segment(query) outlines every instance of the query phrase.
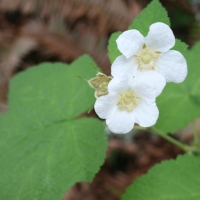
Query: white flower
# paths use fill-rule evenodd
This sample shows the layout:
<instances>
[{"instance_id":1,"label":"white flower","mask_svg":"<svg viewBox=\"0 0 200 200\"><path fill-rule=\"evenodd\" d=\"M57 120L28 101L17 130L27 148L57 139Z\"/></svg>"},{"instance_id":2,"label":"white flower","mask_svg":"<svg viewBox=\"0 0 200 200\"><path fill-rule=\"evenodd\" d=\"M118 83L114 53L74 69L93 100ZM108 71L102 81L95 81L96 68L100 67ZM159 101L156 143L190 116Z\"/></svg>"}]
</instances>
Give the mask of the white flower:
<instances>
[{"instance_id":1,"label":"white flower","mask_svg":"<svg viewBox=\"0 0 200 200\"><path fill-rule=\"evenodd\" d=\"M118 77L114 77L108 85L109 94L104 96L99 97L96 101L94 107L97 114L101 119L106 119L106 123L111 131L115 133L126 133L130 131L134 127L134 123L136 123L143 127L149 127L155 124L157 120L159 113L158 109L155 102L155 98L157 97L158 92L158 88L148 80L149 79L145 80L134 78L130 76L122 76ZM162 90L162 85L159 89Z\"/></svg>"},{"instance_id":2,"label":"white flower","mask_svg":"<svg viewBox=\"0 0 200 200\"><path fill-rule=\"evenodd\" d=\"M169 50L175 45L175 38L172 31L169 26L160 22L158 22L151 25L147 36L145 37L138 31L133 29L124 32L120 35L116 41L118 48L122 54L121 56L117 57L112 66L111 73L113 77L118 76L124 74L131 74L134 76L143 76L143 73L151 71L155 73L151 73L152 79L156 79L160 74L164 77L167 82L172 82L179 83L183 81L187 75L187 64L185 59L181 53L174 50Z\"/></svg>"}]
</instances>

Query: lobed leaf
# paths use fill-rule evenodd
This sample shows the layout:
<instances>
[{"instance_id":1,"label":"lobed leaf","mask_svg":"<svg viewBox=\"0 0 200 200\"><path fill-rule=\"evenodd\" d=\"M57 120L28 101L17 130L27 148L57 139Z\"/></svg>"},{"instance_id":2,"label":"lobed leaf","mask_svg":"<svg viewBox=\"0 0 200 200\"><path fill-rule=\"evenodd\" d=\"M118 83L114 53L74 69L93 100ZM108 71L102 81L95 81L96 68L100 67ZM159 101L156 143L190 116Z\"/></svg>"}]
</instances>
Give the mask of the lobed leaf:
<instances>
[{"instance_id":1,"label":"lobed leaf","mask_svg":"<svg viewBox=\"0 0 200 200\"><path fill-rule=\"evenodd\" d=\"M10 89L9 111L0 117L0 124L1 128L0 139L0 169L1 173L0 188L0 199L5 200L15 199L18 200L35 199L50 200L61 199L65 192L75 183L79 181L91 181L97 171L104 160L107 145L106 138L104 131L104 125L99 120L90 118L76 118L81 113L88 110L94 103L94 91L89 87L88 83L74 76L81 75L88 80L91 77L96 73L89 65L90 58L87 56L83 56L69 66L61 63L45 63L27 70L12 79Z\"/></svg>"},{"instance_id":2,"label":"lobed leaf","mask_svg":"<svg viewBox=\"0 0 200 200\"><path fill-rule=\"evenodd\" d=\"M199 180L200 173L199 169L200 161L199 157L188 155L180 156L175 160L164 161L161 163L156 165L149 170L148 173L135 180L135 181L132 185L128 187L122 199L125 200L130 200L134 199L141 200L180 200L178 199L185 200L200 200L200 178Z\"/></svg>"}]
</instances>

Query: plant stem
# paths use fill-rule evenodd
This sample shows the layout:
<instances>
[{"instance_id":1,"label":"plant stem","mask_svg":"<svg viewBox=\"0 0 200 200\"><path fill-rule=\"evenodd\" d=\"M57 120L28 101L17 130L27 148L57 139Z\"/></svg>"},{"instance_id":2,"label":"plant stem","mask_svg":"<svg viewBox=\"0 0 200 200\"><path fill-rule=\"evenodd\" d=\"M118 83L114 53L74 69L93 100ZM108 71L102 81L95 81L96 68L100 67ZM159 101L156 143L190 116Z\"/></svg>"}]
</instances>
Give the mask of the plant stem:
<instances>
[{"instance_id":1,"label":"plant stem","mask_svg":"<svg viewBox=\"0 0 200 200\"><path fill-rule=\"evenodd\" d=\"M200 146L198 142L199 142L198 140L198 136L196 129L196 125L194 130L197 146L189 146L185 144L184 144L170 136L159 130L154 127L148 128L141 127L139 126L135 126L134 128L135 130L139 130L150 131L160 136L165 139L171 143L175 145L184 151L189 154L196 154L200 155Z\"/></svg>"},{"instance_id":2,"label":"plant stem","mask_svg":"<svg viewBox=\"0 0 200 200\"><path fill-rule=\"evenodd\" d=\"M188 146L182 143L166 134L159 130L154 127L152 127L151 130L155 133L168 141L177 146L184 151L188 153L190 152L190 150Z\"/></svg>"},{"instance_id":3,"label":"plant stem","mask_svg":"<svg viewBox=\"0 0 200 200\"><path fill-rule=\"evenodd\" d=\"M141 130L148 131L148 128L141 127L139 126L134 126L134 129L137 130Z\"/></svg>"},{"instance_id":4,"label":"plant stem","mask_svg":"<svg viewBox=\"0 0 200 200\"><path fill-rule=\"evenodd\" d=\"M189 153L190 152L190 148L186 145L178 141L166 134L159 130L154 127L149 128L151 129L141 127L139 126L135 126L134 129L139 130L144 130L149 131L147 130L151 131L165 139L173 144L177 146L184 151Z\"/></svg>"},{"instance_id":5,"label":"plant stem","mask_svg":"<svg viewBox=\"0 0 200 200\"><path fill-rule=\"evenodd\" d=\"M199 138L196 125L195 120L192 122L193 128L194 142L194 146L198 147L199 145L199 140L198 136Z\"/></svg>"}]
</instances>

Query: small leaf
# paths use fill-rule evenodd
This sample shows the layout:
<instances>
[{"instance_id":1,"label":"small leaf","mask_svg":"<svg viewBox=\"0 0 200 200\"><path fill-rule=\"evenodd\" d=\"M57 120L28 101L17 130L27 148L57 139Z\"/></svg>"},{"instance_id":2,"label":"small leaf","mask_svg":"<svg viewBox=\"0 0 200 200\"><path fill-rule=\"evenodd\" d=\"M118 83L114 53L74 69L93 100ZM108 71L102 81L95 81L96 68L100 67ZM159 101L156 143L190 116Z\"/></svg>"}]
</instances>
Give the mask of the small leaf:
<instances>
[{"instance_id":1,"label":"small leaf","mask_svg":"<svg viewBox=\"0 0 200 200\"><path fill-rule=\"evenodd\" d=\"M135 180L134 183L130 186L128 188L122 199L123 200L134 200L132 199L141 200L200 200L200 172L199 168L200 164L200 160L199 157L192 156L188 155L183 156L179 156L176 160L172 160L164 161L160 164L158 164L151 168L148 173Z\"/></svg>"},{"instance_id":2,"label":"small leaf","mask_svg":"<svg viewBox=\"0 0 200 200\"><path fill-rule=\"evenodd\" d=\"M133 22L129 27L128 29L136 29L141 32L144 36L146 36L149 30L150 25L156 22L162 22L166 24L170 25L170 22L166 11L158 0L153 0L146 8L142 10L140 14L135 18ZM122 32L117 32L112 34L109 40L108 49L108 55L111 63L121 54L117 47L116 40L119 36L121 33ZM156 10L156 15L155 13Z\"/></svg>"},{"instance_id":3,"label":"small leaf","mask_svg":"<svg viewBox=\"0 0 200 200\"><path fill-rule=\"evenodd\" d=\"M117 45L116 40L119 36L121 33L122 32L116 32L112 34L109 40L108 49L108 56L110 60L111 63L113 63L116 58L120 55L121 55L121 53L118 49Z\"/></svg>"},{"instance_id":4,"label":"small leaf","mask_svg":"<svg viewBox=\"0 0 200 200\"><path fill-rule=\"evenodd\" d=\"M171 49L176 50L180 52L183 53L187 50L188 46L187 44L183 42L178 39L176 39L176 41L175 46Z\"/></svg>"},{"instance_id":5,"label":"small leaf","mask_svg":"<svg viewBox=\"0 0 200 200\"><path fill-rule=\"evenodd\" d=\"M77 116L90 108L94 101L93 90L84 82L76 77L78 75L88 78L94 75L94 70L88 66L91 59L87 56L83 56L69 66L61 63L45 63L29 69L13 78L10 88L9 111L0 117L1 134L0 135L0 169L1 173L0 188L0 199L11 200L9 199L22 200L33 199L50 200L61 199L67 190L75 183L81 181L91 181L97 171L104 160L107 143L102 122L96 119L88 118L77 118Z\"/></svg>"},{"instance_id":6,"label":"small leaf","mask_svg":"<svg viewBox=\"0 0 200 200\"><path fill-rule=\"evenodd\" d=\"M140 31L145 37L149 31L149 28L151 24L158 22L162 22L170 26L170 23L167 12L166 10L158 0L154 0L150 3L149 3L147 7L143 9L139 15L135 18L133 22L129 27L129 29L136 29Z\"/></svg>"}]
</instances>

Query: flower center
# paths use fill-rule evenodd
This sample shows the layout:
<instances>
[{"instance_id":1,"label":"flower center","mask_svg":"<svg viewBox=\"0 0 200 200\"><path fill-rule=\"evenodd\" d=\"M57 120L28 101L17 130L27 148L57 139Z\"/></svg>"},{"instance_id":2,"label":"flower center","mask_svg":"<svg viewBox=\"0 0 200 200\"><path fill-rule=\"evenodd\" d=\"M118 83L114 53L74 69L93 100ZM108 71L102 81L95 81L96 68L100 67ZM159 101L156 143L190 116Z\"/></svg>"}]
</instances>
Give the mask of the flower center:
<instances>
[{"instance_id":1,"label":"flower center","mask_svg":"<svg viewBox=\"0 0 200 200\"><path fill-rule=\"evenodd\" d=\"M144 53L141 58L141 59L144 64L148 64L151 60L152 58L151 54L147 53Z\"/></svg>"},{"instance_id":2,"label":"flower center","mask_svg":"<svg viewBox=\"0 0 200 200\"><path fill-rule=\"evenodd\" d=\"M119 103L118 101L118 106L121 110L125 110L132 111L134 109L138 102L138 99L137 98L132 91L127 91L121 95L120 96Z\"/></svg>"},{"instance_id":3,"label":"flower center","mask_svg":"<svg viewBox=\"0 0 200 200\"><path fill-rule=\"evenodd\" d=\"M155 69L156 65L156 62L159 56L159 52L156 52L145 46L144 46L140 52L136 55L137 62L139 67L138 68L142 70L144 70Z\"/></svg>"}]
</instances>

